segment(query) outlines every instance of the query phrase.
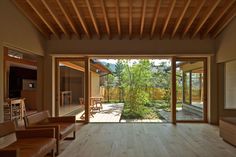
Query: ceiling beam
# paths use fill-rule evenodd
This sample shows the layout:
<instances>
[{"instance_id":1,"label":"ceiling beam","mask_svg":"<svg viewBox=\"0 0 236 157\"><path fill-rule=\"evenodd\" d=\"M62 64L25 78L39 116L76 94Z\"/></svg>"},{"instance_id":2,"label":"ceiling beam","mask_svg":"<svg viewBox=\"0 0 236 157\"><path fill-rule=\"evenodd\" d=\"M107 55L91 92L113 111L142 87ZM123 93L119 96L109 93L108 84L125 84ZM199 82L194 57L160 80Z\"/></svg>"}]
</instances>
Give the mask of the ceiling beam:
<instances>
[{"instance_id":1,"label":"ceiling beam","mask_svg":"<svg viewBox=\"0 0 236 157\"><path fill-rule=\"evenodd\" d=\"M225 14L229 9L236 1L236 0L232 0L228 3L227 1L226 3L219 12L218 16L217 14L215 18L215 19L210 22L209 21L209 25L208 27L202 36L203 37L205 37L213 28L220 20Z\"/></svg>"},{"instance_id":2,"label":"ceiling beam","mask_svg":"<svg viewBox=\"0 0 236 157\"><path fill-rule=\"evenodd\" d=\"M197 16L204 5L206 1L207 0L201 0L199 4L194 11L194 12L190 18L189 19L188 23L184 29L184 30L181 36L182 36L182 39L184 37L189 30L192 24Z\"/></svg>"},{"instance_id":3,"label":"ceiling beam","mask_svg":"<svg viewBox=\"0 0 236 157\"><path fill-rule=\"evenodd\" d=\"M116 6L116 15L117 27L120 40L122 38L121 33L121 29L120 16L120 11L119 4L119 0L116 0L116 4L115 2Z\"/></svg>"},{"instance_id":4,"label":"ceiling beam","mask_svg":"<svg viewBox=\"0 0 236 157\"><path fill-rule=\"evenodd\" d=\"M48 10L50 14L53 18L57 24L66 36L70 37L70 36L67 30L66 29L61 23L58 18L49 6L46 2L45 0L41 0L46 9Z\"/></svg>"},{"instance_id":5,"label":"ceiling beam","mask_svg":"<svg viewBox=\"0 0 236 157\"><path fill-rule=\"evenodd\" d=\"M160 8L162 0L158 0L157 3L156 9L153 21L152 25L151 30L150 38L152 39L153 38L157 23L157 19L160 11Z\"/></svg>"},{"instance_id":6,"label":"ceiling beam","mask_svg":"<svg viewBox=\"0 0 236 157\"><path fill-rule=\"evenodd\" d=\"M77 6L75 2L75 0L71 0L71 4L72 4L74 10L75 10L77 18L78 18L86 34L89 39L91 38L88 28L84 20L81 15Z\"/></svg>"},{"instance_id":7,"label":"ceiling beam","mask_svg":"<svg viewBox=\"0 0 236 157\"><path fill-rule=\"evenodd\" d=\"M143 5L141 19L140 32L140 39L142 39L144 26L145 24L145 16L147 4L147 0L143 0Z\"/></svg>"},{"instance_id":8,"label":"ceiling beam","mask_svg":"<svg viewBox=\"0 0 236 157\"><path fill-rule=\"evenodd\" d=\"M59 38L60 38L60 36L55 30L47 21L37 9L33 3L29 0L26 0L27 3L34 11L39 17L47 27L48 27L51 32Z\"/></svg>"},{"instance_id":9,"label":"ceiling beam","mask_svg":"<svg viewBox=\"0 0 236 157\"><path fill-rule=\"evenodd\" d=\"M133 6L132 8L133 3L132 5L132 0L129 0L129 38L131 41L132 37L132 26L133 28L132 23L133 22L132 15L132 10Z\"/></svg>"},{"instance_id":10,"label":"ceiling beam","mask_svg":"<svg viewBox=\"0 0 236 157\"><path fill-rule=\"evenodd\" d=\"M80 35L72 21L72 20L68 14L60 1L61 0L56 0L56 1L64 16L65 16L68 23L72 29L75 34L80 38Z\"/></svg>"},{"instance_id":11,"label":"ceiling beam","mask_svg":"<svg viewBox=\"0 0 236 157\"><path fill-rule=\"evenodd\" d=\"M230 11L230 12L220 24L219 26L212 35L213 38L216 38L225 28L236 16L236 8L235 8Z\"/></svg>"},{"instance_id":12,"label":"ceiling beam","mask_svg":"<svg viewBox=\"0 0 236 157\"><path fill-rule=\"evenodd\" d=\"M101 39L101 37L97 22L94 16L94 14L89 0L86 0L86 3L88 7L89 13L91 17L94 27L99 39Z\"/></svg>"},{"instance_id":13,"label":"ceiling beam","mask_svg":"<svg viewBox=\"0 0 236 157\"><path fill-rule=\"evenodd\" d=\"M169 9L168 14L165 21L161 34L161 40L164 36L164 34L168 25L168 23L170 19L172 12L173 12L176 1L177 0L172 0L171 5Z\"/></svg>"},{"instance_id":14,"label":"ceiling beam","mask_svg":"<svg viewBox=\"0 0 236 157\"><path fill-rule=\"evenodd\" d=\"M37 24L33 18L29 16L21 6L14 0L12 0L13 2L20 11L28 18L33 25L35 25L35 26L39 31L40 32L41 32L43 36L44 36L48 39L50 39L50 35Z\"/></svg>"},{"instance_id":15,"label":"ceiling beam","mask_svg":"<svg viewBox=\"0 0 236 157\"><path fill-rule=\"evenodd\" d=\"M186 0L185 6L184 7L178 19L177 20L177 21L174 27L173 31L171 35L171 39L172 38L175 36L175 32L176 33L183 18L191 2L191 0Z\"/></svg>"},{"instance_id":16,"label":"ceiling beam","mask_svg":"<svg viewBox=\"0 0 236 157\"><path fill-rule=\"evenodd\" d=\"M111 40L111 35L109 23L108 19L107 12L104 0L101 0L101 5L102 9L105 22L107 32L109 40L110 38Z\"/></svg>"},{"instance_id":17,"label":"ceiling beam","mask_svg":"<svg viewBox=\"0 0 236 157\"><path fill-rule=\"evenodd\" d=\"M194 32L191 37L192 38L194 38L196 35L200 30L207 20L211 15L216 8L220 2L222 0L216 0L212 6L210 6L206 13L207 14L203 16L203 17L198 24Z\"/></svg>"}]
</instances>

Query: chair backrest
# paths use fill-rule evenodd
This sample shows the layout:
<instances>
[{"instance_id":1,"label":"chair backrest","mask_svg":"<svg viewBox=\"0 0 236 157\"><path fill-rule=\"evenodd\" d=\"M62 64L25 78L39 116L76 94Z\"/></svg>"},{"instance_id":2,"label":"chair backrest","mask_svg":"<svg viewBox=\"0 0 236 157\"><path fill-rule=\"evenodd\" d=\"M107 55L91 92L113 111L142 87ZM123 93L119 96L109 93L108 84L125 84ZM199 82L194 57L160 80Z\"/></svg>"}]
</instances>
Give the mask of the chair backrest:
<instances>
[{"instance_id":1,"label":"chair backrest","mask_svg":"<svg viewBox=\"0 0 236 157\"><path fill-rule=\"evenodd\" d=\"M40 111L42 112L38 112L34 114L27 116L26 115L24 119L25 121L25 126L28 126L36 124L47 120L50 115L48 111Z\"/></svg>"},{"instance_id":2,"label":"chair backrest","mask_svg":"<svg viewBox=\"0 0 236 157\"><path fill-rule=\"evenodd\" d=\"M7 146L16 141L15 126L13 122L9 121L8 122L0 123L0 149L1 149Z\"/></svg>"}]
</instances>

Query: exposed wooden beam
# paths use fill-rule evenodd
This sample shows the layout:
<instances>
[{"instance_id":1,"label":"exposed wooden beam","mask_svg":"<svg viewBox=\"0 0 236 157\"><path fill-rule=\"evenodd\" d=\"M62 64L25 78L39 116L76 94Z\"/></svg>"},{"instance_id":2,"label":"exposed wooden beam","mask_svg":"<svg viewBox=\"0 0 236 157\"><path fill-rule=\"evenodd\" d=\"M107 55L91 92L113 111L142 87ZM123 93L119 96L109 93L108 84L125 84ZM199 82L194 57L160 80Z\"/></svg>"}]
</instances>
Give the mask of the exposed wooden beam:
<instances>
[{"instance_id":1,"label":"exposed wooden beam","mask_svg":"<svg viewBox=\"0 0 236 157\"><path fill-rule=\"evenodd\" d=\"M213 12L216 8L220 2L222 0L216 0L212 6L210 6L206 13L207 14L203 16L203 17L198 24L194 32L191 37L192 38L194 38L199 31L202 27Z\"/></svg>"},{"instance_id":2,"label":"exposed wooden beam","mask_svg":"<svg viewBox=\"0 0 236 157\"><path fill-rule=\"evenodd\" d=\"M183 33L182 34L182 39L184 37L189 30L193 22L197 16L204 5L206 1L207 0L201 0L198 6L198 8L197 6L194 12L191 17L190 17L188 22L185 28L184 29Z\"/></svg>"},{"instance_id":3,"label":"exposed wooden beam","mask_svg":"<svg viewBox=\"0 0 236 157\"><path fill-rule=\"evenodd\" d=\"M133 9L132 5L133 7L132 0L129 0L129 38L131 41L132 37L132 23L133 19L132 18L132 7Z\"/></svg>"},{"instance_id":4,"label":"exposed wooden beam","mask_svg":"<svg viewBox=\"0 0 236 157\"><path fill-rule=\"evenodd\" d=\"M227 1L226 3L222 8L218 15L216 15L215 19L210 22L209 21L209 26L206 30L202 36L203 37L205 37L213 28L220 20L225 14L229 9L236 1L236 0L232 0L228 3Z\"/></svg>"},{"instance_id":5,"label":"exposed wooden beam","mask_svg":"<svg viewBox=\"0 0 236 157\"><path fill-rule=\"evenodd\" d=\"M168 12L168 14L163 27L161 34L161 40L163 37L165 32L168 25L168 23L172 14L172 12L173 12L176 1L177 0L172 0L170 8Z\"/></svg>"},{"instance_id":6,"label":"exposed wooden beam","mask_svg":"<svg viewBox=\"0 0 236 157\"><path fill-rule=\"evenodd\" d=\"M120 16L120 11L119 4L119 0L116 0L116 15L117 27L120 40L122 38L121 35L121 29Z\"/></svg>"},{"instance_id":7,"label":"exposed wooden beam","mask_svg":"<svg viewBox=\"0 0 236 157\"><path fill-rule=\"evenodd\" d=\"M152 40L156 27L157 23L157 19L160 11L160 7L162 0L158 0L155 13L153 23L152 24L150 37Z\"/></svg>"},{"instance_id":8,"label":"exposed wooden beam","mask_svg":"<svg viewBox=\"0 0 236 157\"><path fill-rule=\"evenodd\" d=\"M91 17L94 27L99 39L101 38L100 32L98 26L96 19L95 19L93 11L89 0L86 0L86 3L88 7L89 13Z\"/></svg>"},{"instance_id":9,"label":"exposed wooden beam","mask_svg":"<svg viewBox=\"0 0 236 157\"><path fill-rule=\"evenodd\" d=\"M101 4L104 18L107 32L109 39L111 39L111 35L109 23L107 13L105 4L104 0L101 0Z\"/></svg>"},{"instance_id":10,"label":"exposed wooden beam","mask_svg":"<svg viewBox=\"0 0 236 157\"><path fill-rule=\"evenodd\" d=\"M80 38L80 35L76 28L77 27L73 24L72 20L66 11L64 7L60 1L61 0L56 0L56 1L62 12L64 16L65 16L68 23L72 29L75 34Z\"/></svg>"},{"instance_id":11,"label":"exposed wooden beam","mask_svg":"<svg viewBox=\"0 0 236 157\"><path fill-rule=\"evenodd\" d=\"M212 37L215 38L222 32L225 28L236 16L236 8L232 9L231 11L220 24L219 26L213 34Z\"/></svg>"},{"instance_id":12,"label":"exposed wooden beam","mask_svg":"<svg viewBox=\"0 0 236 157\"><path fill-rule=\"evenodd\" d=\"M67 30L66 29L61 23L56 15L49 6L45 0L41 0L46 9L48 10L50 14L53 18L57 24L66 36L70 37L70 36Z\"/></svg>"},{"instance_id":13,"label":"exposed wooden beam","mask_svg":"<svg viewBox=\"0 0 236 157\"><path fill-rule=\"evenodd\" d=\"M140 33L140 39L142 39L144 26L145 22L145 16L147 4L147 0L143 0L143 5L141 19Z\"/></svg>"},{"instance_id":14,"label":"exposed wooden beam","mask_svg":"<svg viewBox=\"0 0 236 157\"><path fill-rule=\"evenodd\" d=\"M71 0L71 4L72 4L74 10L75 10L77 17L79 20L88 38L91 38L89 31L85 22L81 15L77 6L75 2L75 0Z\"/></svg>"},{"instance_id":15,"label":"exposed wooden beam","mask_svg":"<svg viewBox=\"0 0 236 157\"><path fill-rule=\"evenodd\" d=\"M191 2L191 0L187 0L183 9L178 19L177 20L177 21L174 27L173 31L171 35L171 37L172 39L175 35L176 31L177 31L182 20Z\"/></svg>"},{"instance_id":16,"label":"exposed wooden beam","mask_svg":"<svg viewBox=\"0 0 236 157\"><path fill-rule=\"evenodd\" d=\"M44 36L48 39L50 39L50 35L37 24L33 18L29 16L21 6L14 0L12 0L13 2L20 11L27 17L30 21L39 31L40 32L41 32L43 36Z\"/></svg>"},{"instance_id":17,"label":"exposed wooden beam","mask_svg":"<svg viewBox=\"0 0 236 157\"><path fill-rule=\"evenodd\" d=\"M37 9L35 5L29 0L26 0L27 3L34 11L39 17L43 22L49 29L51 32L59 38L60 38L60 36L55 30L48 22Z\"/></svg>"}]
</instances>

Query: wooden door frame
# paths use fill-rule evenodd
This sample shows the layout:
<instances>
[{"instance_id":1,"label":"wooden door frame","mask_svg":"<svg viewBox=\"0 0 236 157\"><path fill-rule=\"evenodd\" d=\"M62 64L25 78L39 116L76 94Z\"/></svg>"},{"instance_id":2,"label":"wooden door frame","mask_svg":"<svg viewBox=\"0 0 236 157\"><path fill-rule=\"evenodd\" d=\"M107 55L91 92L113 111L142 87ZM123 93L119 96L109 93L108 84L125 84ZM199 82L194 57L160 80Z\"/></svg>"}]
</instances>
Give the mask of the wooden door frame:
<instances>
[{"instance_id":1,"label":"wooden door frame","mask_svg":"<svg viewBox=\"0 0 236 157\"><path fill-rule=\"evenodd\" d=\"M55 115L58 116L59 116L60 110L60 82L60 77L59 62L62 61L82 61L85 63L84 80L85 85L84 88L84 92L85 102L84 100L85 108L85 120L79 120L79 122L83 122L88 123L89 121L90 110L89 109L90 91L90 57L55 57L55 93Z\"/></svg>"},{"instance_id":2,"label":"wooden door frame","mask_svg":"<svg viewBox=\"0 0 236 157\"><path fill-rule=\"evenodd\" d=\"M176 61L202 61L203 63L204 73L203 71L204 76L203 81L204 79L203 91L204 95L203 108L203 120L177 120L177 117L175 117L175 122L178 123L190 123L188 122L195 123L207 123L208 121L207 115L208 109L208 92L207 88L208 84L207 80L208 74L207 57L173 57L174 59L174 61L172 61L173 65L172 66L173 69L175 68L174 72L173 70L172 72L172 77L173 77L175 78L174 82L172 78L172 81L173 87L172 92L174 93L173 96L175 96L175 98L172 97L172 99L176 100L174 102L172 101L173 104L172 109L173 107L172 112L175 112L175 116L176 116L176 103L177 103L176 99Z\"/></svg>"}]
</instances>

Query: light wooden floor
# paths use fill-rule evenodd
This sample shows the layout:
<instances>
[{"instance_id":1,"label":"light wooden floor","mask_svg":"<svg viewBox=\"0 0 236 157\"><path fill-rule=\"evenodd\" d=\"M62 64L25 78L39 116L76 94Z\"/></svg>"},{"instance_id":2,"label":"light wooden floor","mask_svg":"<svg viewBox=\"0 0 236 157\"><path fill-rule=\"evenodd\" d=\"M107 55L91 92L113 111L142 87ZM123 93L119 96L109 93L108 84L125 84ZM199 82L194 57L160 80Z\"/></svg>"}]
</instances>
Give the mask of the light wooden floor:
<instances>
[{"instance_id":1,"label":"light wooden floor","mask_svg":"<svg viewBox=\"0 0 236 157\"><path fill-rule=\"evenodd\" d=\"M67 143L64 151L58 157L132 157L205 157L236 157L236 148L225 142L219 137L218 127L205 124L178 124L175 126L171 124L139 123L133 123L105 124L102 123L98 124L88 124L83 126L77 133L77 137L74 141Z\"/></svg>"}]
</instances>

